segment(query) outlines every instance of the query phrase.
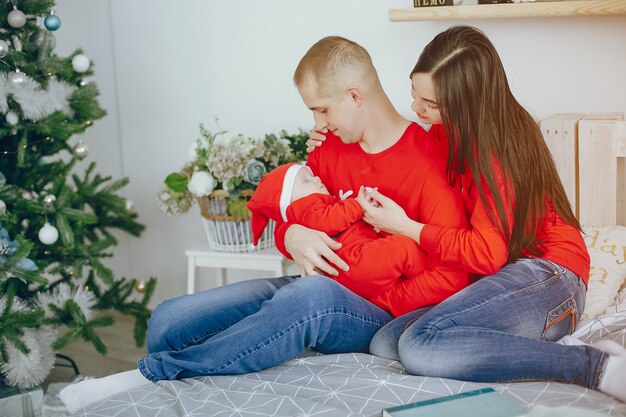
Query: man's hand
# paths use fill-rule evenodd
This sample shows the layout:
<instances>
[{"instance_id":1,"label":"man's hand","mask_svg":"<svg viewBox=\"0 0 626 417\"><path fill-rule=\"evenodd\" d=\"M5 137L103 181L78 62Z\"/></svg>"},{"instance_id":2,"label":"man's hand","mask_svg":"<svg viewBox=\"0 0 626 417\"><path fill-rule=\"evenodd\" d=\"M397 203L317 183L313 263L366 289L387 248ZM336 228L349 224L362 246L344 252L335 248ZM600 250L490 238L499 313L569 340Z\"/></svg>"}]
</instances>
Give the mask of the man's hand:
<instances>
[{"instance_id":1,"label":"man's hand","mask_svg":"<svg viewBox=\"0 0 626 417\"><path fill-rule=\"evenodd\" d=\"M334 251L341 248L341 243L335 241L323 232L310 229L300 225L294 224L287 229L285 236L285 246L293 258L295 263L299 266L301 275L305 276L322 272L332 276L338 275L338 271L332 266L334 265L345 271L349 270L348 266Z\"/></svg>"}]
</instances>

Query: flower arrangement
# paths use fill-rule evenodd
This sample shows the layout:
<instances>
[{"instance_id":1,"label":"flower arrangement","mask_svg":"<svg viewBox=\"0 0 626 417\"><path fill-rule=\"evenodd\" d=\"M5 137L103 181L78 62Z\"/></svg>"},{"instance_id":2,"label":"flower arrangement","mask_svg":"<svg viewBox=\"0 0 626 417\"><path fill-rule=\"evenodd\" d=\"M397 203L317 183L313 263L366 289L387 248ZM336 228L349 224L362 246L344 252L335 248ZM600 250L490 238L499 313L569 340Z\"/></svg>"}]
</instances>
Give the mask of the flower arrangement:
<instances>
[{"instance_id":1,"label":"flower arrangement","mask_svg":"<svg viewBox=\"0 0 626 417\"><path fill-rule=\"evenodd\" d=\"M180 171L169 174L165 180L166 188L158 192L158 198L162 208L167 214L178 215L188 212L196 200L211 196L217 189L228 193L228 215L242 217L246 217L247 209L245 203L250 191L255 189L264 174L282 164L306 159L306 141L309 135L301 130L296 134L289 134L283 129L279 135L267 134L262 138L254 138L238 133L224 131L213 133L200 124L201 136L194 141L188 153L189 160Z\"/></svg>"}]
</instances>

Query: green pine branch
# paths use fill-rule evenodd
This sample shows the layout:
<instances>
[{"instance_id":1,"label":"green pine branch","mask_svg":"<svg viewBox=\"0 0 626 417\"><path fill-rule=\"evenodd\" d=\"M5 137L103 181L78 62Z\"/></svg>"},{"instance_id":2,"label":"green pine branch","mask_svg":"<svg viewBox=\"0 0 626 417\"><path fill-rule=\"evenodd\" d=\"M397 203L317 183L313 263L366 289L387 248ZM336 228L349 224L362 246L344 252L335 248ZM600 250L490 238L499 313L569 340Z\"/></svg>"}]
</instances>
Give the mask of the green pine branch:
<instances>
[{"instance_id":1,"label":"green pine branch","mask_svg":"<svg viewBox=\"0 0 626 417\"><path fill-rule=\"evenodd\" d=\"M28 350L22 339L25 329L47 325L55 327L64 326L68 329L52 347L57 350L77 339L88 340L99 353L106 353L106 348L97 334L98 327L112 325L113 319L105 315L88 320L72 298L62 306L48 305L44 311L35 304L38 294L52 293L63 284L68 284L73 290L84 283L97 299L95 310L116 310L135 317L135 340L139 346L145 341L146 324L151 312L147 306L156 284L156 278L149 278L141 300L135 290L136 279L117 278L103 260L112 256L112 248L119 243L112 231L116 229L138 237L144 229L135 212L127 207L127 201L120 193L128 183L128 178L117 179L97 174L93 162L82 174L76 170L78 158L74 154L72 137L85 131L107 114L98 101L99 91L95 83L86 82L84 78L93 74L93 64L87 72L79 73L72 68L72 58L84 52L79 48L67 57L58 56L50 46L51 35L42 25L42 20L54 6L55 0L19 0L16 5L28 18L23 28L12 28L3 17L13 10L14 0L0 0L0 37L9 43L9 52L0 62L0 74L6 77L18 69L46 90L53 78L73 87L67 103L72 112L56 111L35 121L27 119L20 103L10 94L6 97L8 108L18 116L18 124L0 123L0 197L7 209L0 217L0 227L7 230L10 237L11 254L5 249L0 255L0 300L4 300L0 320L0 356L2 363L8 360L8 346L14 346L23 353ZM37 235L46 222L57 228L60 236L56 242L45 246ZM48 194L57 197L54 201L43 202ZM22 50L15 46L18 41Z\"/></svg>"},{"instance_id":2,"label":"green pine branch","mask_svg":"<svg viewBox=\"0 0 626 417\"><path fill-rule=\"evenodd\" d=\"M60 309L54 305L50 305L51 309L55 310L56 315L60 317L68 317L65 323L68 327L68 331L58 338L52 347L56 351L60 350L71 342L80 338L88 342L92 343L96 351L104 355L107 353L107 349L95 331L96 328L109 326L114 324L114 319L110 316L100 316L90 320L86 320L79 307L74 300L68 300L65 304L64 309Z\"/></svg>"}]
</instances>

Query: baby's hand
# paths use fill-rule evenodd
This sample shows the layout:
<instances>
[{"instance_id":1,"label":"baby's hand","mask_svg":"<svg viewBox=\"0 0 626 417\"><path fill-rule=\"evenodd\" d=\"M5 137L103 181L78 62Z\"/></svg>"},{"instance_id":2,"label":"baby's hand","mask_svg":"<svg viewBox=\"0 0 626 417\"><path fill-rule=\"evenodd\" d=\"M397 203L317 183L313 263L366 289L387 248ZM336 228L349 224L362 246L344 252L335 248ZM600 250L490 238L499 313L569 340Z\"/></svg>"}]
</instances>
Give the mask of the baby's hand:
<instances>
[{"instance_id":1,"label":"baby's hand","mask_svg":"<svg viewBox=\"0 0 626 417\"><path fill-rule=\"evenodd\" d=\"M377 188L367 187L361 186L357 195L356 199L363 209L373 206L374 207L379 207L380 205L377 201L370 197L369 198L369 193L373 190L377 190ZM368 195L365 195L367 191Z\"/></svg>"}]
</instances>

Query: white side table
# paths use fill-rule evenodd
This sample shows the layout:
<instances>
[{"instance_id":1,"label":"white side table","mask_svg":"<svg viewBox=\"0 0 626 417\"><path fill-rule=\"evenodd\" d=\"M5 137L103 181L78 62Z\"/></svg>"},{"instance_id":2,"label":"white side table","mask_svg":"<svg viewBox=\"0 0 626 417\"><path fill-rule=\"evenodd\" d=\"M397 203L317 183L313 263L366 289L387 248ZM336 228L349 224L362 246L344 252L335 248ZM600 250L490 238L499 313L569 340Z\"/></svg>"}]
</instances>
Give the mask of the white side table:
<instances>
[{"instance_id":1,"label":"white side table","mask_svg":"<svg viewBox=\"0 0 626 417\"><path fill-rule=\"evenodd\" d=\"M191 294L195 292L197 269L200 267L207 267L216 268L220 270L222 286L227 284L227 268L237 269L271 271L276 277L287 275L287 267L290 262L275 248L260 251L241 253L218 252L210 248L209 244L202 244L191 248L185 251L188 261L187 288L187 293Z\"/></svg>"}]
</instances>

